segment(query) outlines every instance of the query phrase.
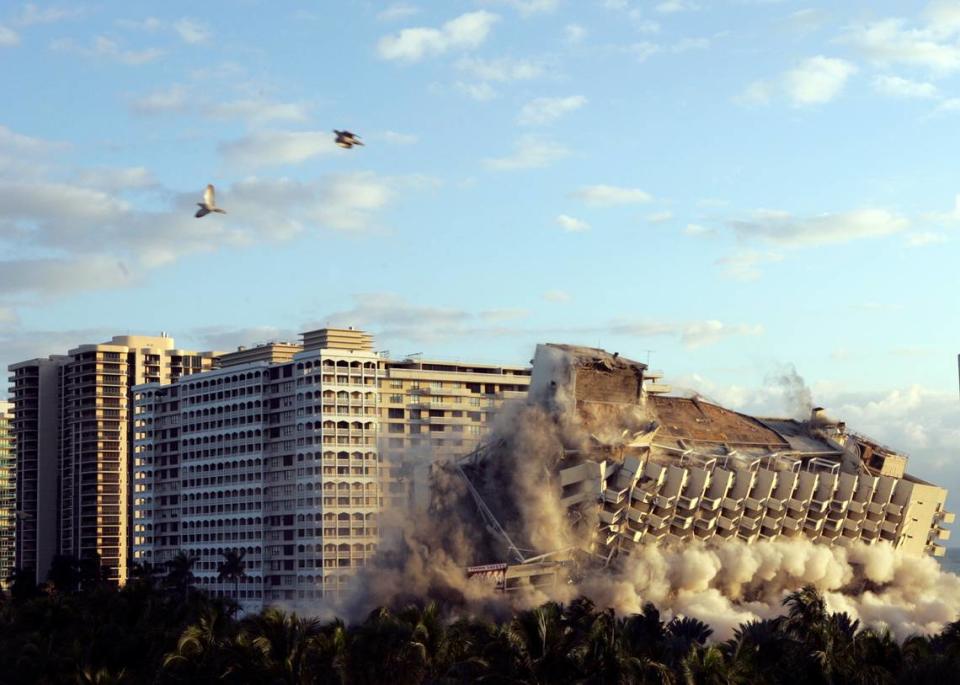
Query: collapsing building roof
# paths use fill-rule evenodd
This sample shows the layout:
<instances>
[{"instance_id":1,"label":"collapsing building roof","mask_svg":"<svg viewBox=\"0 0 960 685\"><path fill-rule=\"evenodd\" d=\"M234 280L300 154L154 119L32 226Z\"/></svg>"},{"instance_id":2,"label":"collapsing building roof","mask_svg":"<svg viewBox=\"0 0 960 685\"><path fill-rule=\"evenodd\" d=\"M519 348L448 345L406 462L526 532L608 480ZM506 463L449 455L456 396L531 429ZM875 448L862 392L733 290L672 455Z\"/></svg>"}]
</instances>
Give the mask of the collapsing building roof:
<instances>
[{"instance_id":1,"label":"collapsing building roof","mask_svg":"<svg viewBox=\"0 0 960 685\"><path fill-rule=\"evenodd\" d=\"M748 541L799 536L826 544L886 541L912 554L942 554L951 515L942 510L947 491L905 475L906 457L852 431L814 407L806 420L752 417L701 399L671 396L646 365L596 348L549 344L537 347L527 407L511 422L492 435L491 442L461 462L460 469L492 534L510 550L510 561L558 551L563 535L545 535L542 524L529 525L534 506L526 502L544 496L536 488L553 492L573 533L566 538L582 552L609 561L641 544L738 539ZM555 549L538 547L536 538L551 541Z\"/></svg>"}]
</instances>

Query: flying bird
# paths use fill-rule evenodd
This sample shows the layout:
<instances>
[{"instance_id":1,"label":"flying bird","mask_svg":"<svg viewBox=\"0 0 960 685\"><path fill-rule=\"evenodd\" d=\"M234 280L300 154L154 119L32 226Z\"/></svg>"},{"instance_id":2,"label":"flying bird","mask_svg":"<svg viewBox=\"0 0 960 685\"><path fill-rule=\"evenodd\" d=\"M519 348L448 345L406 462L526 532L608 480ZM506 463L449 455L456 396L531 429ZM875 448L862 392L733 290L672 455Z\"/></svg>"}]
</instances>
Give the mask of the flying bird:
<instances>
[{"instance_id":1,"label":"flying bird","mask_svg":"<svg viewBox=\"0 0 960 685\"><path fill-rule=\"evenodd\" d=\"M362 146L365 144L362 143L357 135L349 131L343 130L345 131L334 130L333 132L336 134L335 143L342 148L349 149L356 145Z\"/></svg>"},{"instance_id":2,"label":"flying bird","mask_svg":"<svg viewBox=\"0 0 960 685\"><path fill-rule=\"evenodd\" d=\"M203 202L197 203L200 208L195 215L196 218L200 218L212 212L226 214L225 210L216 206L215 201L215 192L213 184L207 184L203 197Z\"/></svg>"}]
</instances>

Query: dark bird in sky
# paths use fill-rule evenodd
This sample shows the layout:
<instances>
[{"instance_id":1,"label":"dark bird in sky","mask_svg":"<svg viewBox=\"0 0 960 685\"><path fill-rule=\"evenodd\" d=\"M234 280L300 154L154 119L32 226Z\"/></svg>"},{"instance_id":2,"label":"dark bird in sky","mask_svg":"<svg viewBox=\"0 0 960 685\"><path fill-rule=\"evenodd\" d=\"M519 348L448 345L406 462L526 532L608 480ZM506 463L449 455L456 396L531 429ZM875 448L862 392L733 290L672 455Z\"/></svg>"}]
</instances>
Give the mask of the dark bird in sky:
<instances>
[{"instance_id":1,"label":"dark bird in sky","mask_svg":"<svg viewBox=\"0 0 960 685\"><path fill-rule=\"evenodd\" d=\"M335 143L342 148L349 149L356 145L363 146L364 144L362 143L357 135L349 131L343 130L345 131L334 130L333 132L336 134Z\"/></svg>"},{"instance_id":2,"label":"dark bird in sky","mask_svg":"<svg viewBox=\"0 0 960 685\"><path fill-rule=\"evenodd\" d=\"M226 214L225 210L216 206L215 201L215 192L213 184L208 184L204 192L203 198L203 202L197 203L200 208L195 215L196 218L200 218L212 212Z\"/></svg>"}]
</instances>

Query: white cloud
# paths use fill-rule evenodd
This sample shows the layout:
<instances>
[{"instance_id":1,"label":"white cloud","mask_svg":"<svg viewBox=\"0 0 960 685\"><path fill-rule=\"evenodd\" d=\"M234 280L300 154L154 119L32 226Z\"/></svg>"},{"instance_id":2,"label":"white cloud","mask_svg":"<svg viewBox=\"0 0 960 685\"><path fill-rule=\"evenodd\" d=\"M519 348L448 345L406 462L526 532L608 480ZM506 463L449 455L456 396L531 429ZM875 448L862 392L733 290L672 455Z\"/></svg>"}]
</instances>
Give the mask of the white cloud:
<instances>
[{"instance_id":1,"label":"white cloud","mask_svg":"<svg viewBox=\"0 0 960 685\"><path fill-rule=\"evenodd\" d=\"M849 77L857 72L857 67L851 63L841 59L816 56L805 60L796 68L787 72L784 76L784 86L788 95L795 105L812 105L826 103L833 99L841 92Z\"/></svg>"},{"instance_id":2,"label":"white cloud","mask_svg":"<svg viewBox=\"0 0 960 685\"><path fill-rule=\"evenodd\" d=\"M485 0L489 3L497 3L510 5L522 15L527 16L543 13L550 13L556 10L559 4L559 0Z\"/></svg>"},{"instance_id":3,"label":"white cloud","mask_svg":"<svg viewBox=\"0 0 960 685\"><path fill-rule=\"evenodd\" d=\"M471 99L481 102L489 101L497 97L497 92L488 82L470 83L459 81L455 83L455 88Z\"/></svg>"},{"instance_id":4,"label":"white cloud","mask_svg":"<svg viewBox=\"0 0 960 685\"><path fill-rule=\"evenodd\" d=\"M519 123L525 125L536 125L549 123L568 113L580 108L587 103L587 98L581 95L563 97L549 98L537 98L525 104L521 109L518 119Z\"/></svg>"},{"instance_id":5,"label":"white cloud","mask_svg":"<svg viewBox=\"0 0 960 685\"><path fill-rule=\"evenodd\" d=\"M757 280L761 275L760 267L765 264L775 263L783 260L783 256L778 253L753 250L746 250L718 259L715 263L720 266L723 274L735 280L746 281Z\"/></svg>"},{"instance_id":6,"label":"white cloud","mask_svg":"<svg viewBox=\"0 0 960 685\"><path fill-rule=\"evenodd\" d=\"M544 68L542 64L529 60L507 58L485 59L470 57L463 57L456 62L456 68L473 78L482 81L507 82L536 79L544 74Z\"/></svg>"},{"instance_id":7,"label":"white cloud","mask_svg":"<svg viewBox=\"0 0 960 685\"><path fill-rule=\"evenodd\" d=\"M97 57L111 60L125 65L138 66L157 60L165 53L157 48L147 48L140 50L128 50L121 48L117 42L104 36L96 36L90 46L83 46L69 39L61 39L51 42L51 49L56 51L72 53L87 57Z\"/></svg>"},{"instance_id":8,"label":"white cloud","mask_svg":"<svg viewBox=\"0 0 960 685\"><path fill-rule=\"evenodd\" d=\"M650 223L658 224L667 222L673 219L674 216L672 211L667 210L663 210L661 211L652 213L646 216L646 220Z\"/></svg>"},{"instance_id":9,"label":"white cloud","mask_svg":"<svg viewBox=\"0 0 960 685\"><path fill-rule=\"evenodd\" d=\"M130 107L133 112L142 115L152 115L186 111L189 104L188 90L181 85L176 84L169 87L151 92L130 101Z\"/></svg>"},{"instance_id":10,"label":"white cloud","mask_svg":"<svg viewBox=\"0 0 960 685\"><path fill-rule=\"evenodd\" d=\"M173 29L178 35L182 41L188 44L203 44L208 42L211 37L211 33L208 27L202 24L197 20L189 18L182 18L172 24Z\"/></svg>"},{"instance_id":11,"label":"white cloud","mask_svg":"<svg viewBox=\"0 0 960 685\"><path fill-rule=\"evenodd\" d=\"M911 248L920 247L944 243L948 240L944 234L932 232L919 232L906 235L906 246Z\"/></svg>"},{"instance_id":12,"label":"white cloud","mask_svg":"<svg viewBox=\"0 0 960 685\"><path fill-rule=\"evenodd\" d=\"M289 103L273 102L261 99L243 99L232 101L216 103L207 107L204 111L206 115L219 119L241 119L253 125L260 125L275 121L285 121L294 122L305 121L309 115L309 110L306 104L293 102Z\"/></svg>"},{"instance_id":13,"label":"white cloud","mask_svg":"<svg viewBox=\"0 0 960 685\"><path fill-rule=\"evenodd\" d=\"M239 139L223 143L219 147L220 151L227 163L249 169L259 167L301 163L319 155L332 154L338 150L333 143L332 134L326 131L290 131L266 130L251 133Z\"/></svg>"},{"instance_id":14,"label":"white cloud","mask_svg":"<svg viewBox=\"0 0 960 685\"><path fill-rule=\"evenodd\" d=\"M783 73L777 79L752 81L734 100L745 105L764 105L769 103L778 92L782 92L795 106L804 106L822 104L830 101L840 94L850 77L858 71L856 65L841 59L816 56L804 60L794 68Z\"/></svg>"},{"instance_id":15,"label":"white cloud","mask_svg":"<svg viewBox=\"0 0 960 685\"><path fill-rule=\"evenodd\" d=\"M748 324L727 324L718 320L704 320L678 323L664 322L638 321L634 322L628 321L614 322L604 330L612 334L636 337L657 337L662 336L677 337L685 347L694 349L711 345L732 337L755 336L764 334L764 326Z\"/></svg>"},{"instance_id":16,"label":"white cloud","mask_svg":"<svg viewBox=\"0 0 960 685\"><path fill-rule=\"evenodd\" d=\"M857 48L869 59L880 66L900 64L928 69L938 74L947 74L960 70L960 44L951 39L958 26L949 18L952 14L945 13L939 23L932 23L920 28L909 28L903 19L895 18L884 19L854 27L845 34L844 40Z\"/></svg>"},{"instance_id":17,"label":"white cloud","mask_svg":"<svg viewBox=\"0 0 960 685\"><path fill-rule=\"evenodd\" d=\"M385 21L391 21L406 18L418 14L421 10L416 6L401 2L394 2L376 15L378 20Z\"/></svg>"},{"instance_id":18,"label":"white cloud","mask_svg":"<svg viewBox=\"0 0 960 685\"><path fill-rule=\"evenodd\" d=\"M378 43L378 53L382 59L415 62L427 57L437 56L452 50L468 50L477 48L485 42L493 26L500 19L497 15L484 11L463 14L445 23L441 28L419 27L403 29L394 35L384 36Z\"/></svg>"},{"instance_id":19,"label":"white cloud","mask_svg":"<svg viewBox=\"0 0 960 685\"><path fill-rule=\"evenodd\" d=\"M542 297L546 301L556 303L562 303L571 301L572 297L568 292L561 290L552 290L544 293Z\"/></svg>"},{"instance_id":20,"label":"white cloud","mask_svg":"<svg viewBox=\"0 0 960 685\"><path fill-rule=\"evenodd\" d=\"M566 42L571 45L580 44L584 39L587 33L586 29L578 24L572 23L564 26L564 37Z\"/></svg>"},{"instance_id":21,"label":"white cloud","mask_svg":"<svg viewBox=\"0 0 960 685\"><path fill-rule=\"evenodd\" d=\"M703 37L696 38L688 37L678 41L670 47L670 51L677 54L697 50L704 50L709 48L711 44L711 40Z\"/></svg>"},{"instance_id":22,"label":"white cloud","mask_svg":"<svg viewBox=\"0 0 960 685\"><path fill-rule=\"evenodd\" d=\"M642 41L631 44L626 48L626 52L634 56L638 62L643 62L652 56L660 52L661 50L660 46L654 43L647 41Z\"/></svg>"},{"instance_id":23,"label":"white cloud","mask_svg":"<svg viewBox=\"0 0 960 685\"><path fill-rule=\"evenodd\" d=\"M658 13L669 14L687 11L693 11L699 9L699 6L687 0L666 0L656 5L655 9Z\"/></svg>"},{"instance_id":24,"label":"white cloud","mask_svg":"<svg viewBox=\"0 0 960 685\"><path fill-rule=\"evenodd\" d=\"M18 45L20 41L19 36L16 32L0 23L0 47L12 47Z\"/></svg>"},{"instance_id":25,"label":"white cloud","mask_svg":"<svg viewBox=\"0 0 960 685\"><path fill-rule=\"evenodd\" d=\"M562 227L564 231L571 232L582 232L590 229L590 225L584 221L565 214L561 214L556 217L556 222Z\"/></svg>"},{"instance_id":26,"label":"white cloud","mask_svg":"<svg viewBox=\"0 0 960 685\"><path fill-rule=\"evenodd\" d=\"M758 210L748 219L731 221L730 226L740 239L760 239L790 247L800 247L850 242L855 240L895 234L908 228L910 223L906 218L884 209L861 209L846 212L830 213L809 217L793 217L788 212L765 210Z\"/></svg>"},{"instance_id":27,"label":"white cloud","mask_svg":"<svg viewBox=\"0 0 960 685\"><path fill-rule=\"evenodd\" d=\"M653 200L653 196L639 188L629 188L600 184L591 186L585 186L571 193L571 196L594 206L608 206L649 203Z\"/></svg>"},{"instance_id":28,"label":"white cloud","mask_svg":"<svg viewBox=\"0 0 960 685\"><path fill-rule=\"evenodd\" d=\"M705 227L699 224L689 223L682 230L682 234L690 236L712 236L716 235L716 230L711 228Z\"/></svg>"},{"instance_id":29,"label":"white cloud","mask_svg":"<svg viewBox=\"0 0 960 685\"><path fill-rule=\"evenodd\" d=\"M545 167L569 155L569 150L558 143L530 136L524 136L517 141L514 153L507 157L486 159L485 164L489 169L502 171Z\"/></svg>"},{"instance_id":30,"label":"white cloud","mask_svg":"<svg viewBox=\"0 0 960 685\"><path fill-rule=\"evenodd\" d=\"M874 89L880 94L891 97L907 99L933 99L939 97L939 92L936 86L928 82L918 82L896 76L884 75L877 75L873 81Z\"/></svg>"},{"instance_id":31,"label":"white cloud","mask_svg":"<svg viewBox=\"0 0 960 685\"><path fill-rule=\"evenodd\" d=\"M744 91L734 98L736 102L746 105L765 105L769 103L773 96L775 88L769 81L758 80L750 83L744 90Z\"/></svg>"},{"instance_id":32,"label":"white cloud","mask_svg":"<svg viewBox=\"0 0 960 685\"><path fill-rule=\"evenodd\" d=\"M383 292L357 294L353 295L353 307L332 313L322 319L323 325L344 326L352 325L375 333L378 340L394 344L400 341L419 343L485 335L516 334L516 319L526 316L526 312L513 309L490 310L474 312L453 308L413 304L398 294Z\"/></svg>"},{"instance_id":33,"label":"white cloud","mask_svg":"<svg viewBox=\"0 0 960 685\"><path fill-rule=\"evenodd\" d=\"M78 180L81 185L110 192L157 187L159 183L151 171L144 167L112 168L102 167L83 169L78 173Z\"/></svg>"},{"instance_id":34,"label":"white cloud","mask_svg":"<svg viewBox=\"0 0 960 685\"><path fill-rule=\"evenodd\" d=\"M16 23L22 26L28 26L38 24L43 24L54 23L80 16L84 12L83 8L77 7L72 8L58 7L41 7L33 3L26 3L16 19Z\"/></svg>"}]
</instances>

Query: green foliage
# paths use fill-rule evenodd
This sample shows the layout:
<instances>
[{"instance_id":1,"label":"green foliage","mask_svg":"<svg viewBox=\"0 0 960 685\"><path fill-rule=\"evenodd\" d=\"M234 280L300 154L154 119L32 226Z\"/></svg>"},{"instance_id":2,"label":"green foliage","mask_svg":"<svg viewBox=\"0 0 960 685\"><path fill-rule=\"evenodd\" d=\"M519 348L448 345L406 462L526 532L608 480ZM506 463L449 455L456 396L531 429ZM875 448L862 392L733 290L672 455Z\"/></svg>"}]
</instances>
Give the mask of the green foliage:
<instances>
[{"instance_id":1,"label":"green foliage","mask_svg":"<svg viewBox=\"0 0 960 685\"><path fill-rule=\"evenodd\" d=\"M667 621L651 603L634 615L620 616L581 597L566 606L551 602L494 622L466 615L433 602L373 611L364 621L348 626L338 619L326 623L273 608L238 619L233 616L236 605L192 589L192 560L186 556L170 564L162 583L155 568L137 567L128 585L119 590L99 581L97 560L85 566L67 558L58 560L46 587L29 588L24 578L18 596L0 599L0 683L162 684L223 683L276 685L310 683L415 685L442 685L466 682L487 684L709 685L766 684L879 684L952 682L960 670L960 619L935 636L913 636L899 644L889 633L865 629L844 613L831 613L815 588L805 588L786 596L784 616L742 624L725 643L713 639L711 627L693 617L675 617ZM225 555L221 576L234 581L243 574L241 557Z\"/></svg>"}]
</instances>

